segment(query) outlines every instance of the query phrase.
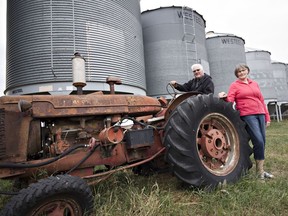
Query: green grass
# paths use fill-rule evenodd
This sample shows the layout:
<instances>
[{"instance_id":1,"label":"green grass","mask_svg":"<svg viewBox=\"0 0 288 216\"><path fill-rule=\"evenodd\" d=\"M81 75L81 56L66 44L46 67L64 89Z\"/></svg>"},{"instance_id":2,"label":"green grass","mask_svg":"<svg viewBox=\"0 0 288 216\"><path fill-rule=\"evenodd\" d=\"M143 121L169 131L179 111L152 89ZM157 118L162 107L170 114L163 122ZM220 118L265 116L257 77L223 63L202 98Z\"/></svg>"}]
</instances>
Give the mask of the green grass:
<instances>
[{"instance_id":1,"label":"green grass","mask_svg":"<svg viewBox=\"0 0 288 216\"><path fill-rule=\"evenodd\" d=\"M163 215L177 216L182 215L212 215L224 215L245 216L254 215L258 216L275 215L288 215L288 135L287 131L288 127L288 120L280 122L272 122L271 126L267 129L267 137L266 152L265 169L272 172L277 178L263 182L255 178L255 169L254 165L247 175L235 184L220 188L211 192L189 189L182 187L180 182L174 177L169 174L162 174L154 175L149 177L137 176L130 171L125 171L115 175L94 187L95 197L95 214L107 216L118 215L140 215L138 216Z\"/></svg>"},{"instance_id":2,"label":"green grass","mask_svg":"<svg viewBox=\"0 0 288 216\"><path fill-rule=\"evenodd\" d=\"M11 181L4 180L0 179L0 191L9 191L12 187L13 186ZM4 204L9 200L10 196L4 195L0 195L0 210Z\"/></svg>"},{"instance_id":3,"label":"green grass","mask_svg":"<svg viewBox=\"0 0 288 216\"><path fill-rule=\"evenodd\" d=\"M208 192L208 191L193 189L188 189L182 186L181 182L169 173L159 174L148 177L135 175L129 170L117 173L106 180L93 187L94 194L95 194L94 209L95 215L112 216L117 215L130 216L160 216L158 215L176 216L205 215L203 216L222 215L244 216L249 215L263 216L270 215L281 216L288 215L288 138L287 130L288 128L288 120L280 122L272 122L271 126L267 129L267 137L266 152L265 169L272 172L276 177L274 180L260 181L255 178L255 167L252 167L247 176L244 177L235 184L231 185Z\"/></svg>"}]
</instances>

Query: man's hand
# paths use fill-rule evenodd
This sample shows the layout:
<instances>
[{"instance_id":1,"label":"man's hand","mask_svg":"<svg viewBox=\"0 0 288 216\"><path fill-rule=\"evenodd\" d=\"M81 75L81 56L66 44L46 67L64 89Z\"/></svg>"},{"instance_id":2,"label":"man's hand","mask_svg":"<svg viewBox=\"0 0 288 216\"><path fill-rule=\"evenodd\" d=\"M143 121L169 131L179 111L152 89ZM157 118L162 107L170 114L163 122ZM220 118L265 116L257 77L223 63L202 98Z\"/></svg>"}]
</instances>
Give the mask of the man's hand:
<instances>
[{"instance_id":1,"label":"man's hand","mask_svg":"<svg viewBox=\"0 0 288 216\"><path fill-rule=\"evenodd\" d=\"M174 87L175 87L177 82L173 80L174 81L170 81L170 84Z\"/></svg>"}]
</instances>

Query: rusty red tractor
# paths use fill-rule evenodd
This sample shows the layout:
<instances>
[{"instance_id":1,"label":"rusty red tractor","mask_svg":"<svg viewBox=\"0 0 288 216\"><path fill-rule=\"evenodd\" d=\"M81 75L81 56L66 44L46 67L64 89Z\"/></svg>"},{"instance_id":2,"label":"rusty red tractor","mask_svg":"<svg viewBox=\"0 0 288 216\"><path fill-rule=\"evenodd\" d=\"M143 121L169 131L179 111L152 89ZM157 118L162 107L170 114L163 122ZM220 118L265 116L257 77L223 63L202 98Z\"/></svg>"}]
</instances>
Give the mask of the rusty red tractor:
<instances>
[{"instance_id":1,"label":"rusty red tractor","mask_svg":"<svg viewBox=\"0 0 288 216\"><path fill-rule=\"evenodd\" d=\"M113 173L130 167L137 174L146 174L150 172L167 169L183 182L189 185L200 188L207 187L213 188L222 182L232 183L237 181L252 165L250 158L251 150L247 133L237 111L233 109L232 104L211 95L203 95L195 93L186 93L174 98L168 102L163 98L154 98L146 96L114 94L114 85L122 82L112 77L108 77L107 82L110 86L110 94L99 92L89 94L73 95L36 95L4 96L0 98L0 178L12 180L23 186L23 182L27 182L28 187L23 188L14 195L2 211L2 215L51 215L58 213L65 215L82 215L85 211L89 212L93 207L93 198L89 185L95 184ZM46 176L35 182L30 182L31 176Z\"/></svg>"}]
</instances>

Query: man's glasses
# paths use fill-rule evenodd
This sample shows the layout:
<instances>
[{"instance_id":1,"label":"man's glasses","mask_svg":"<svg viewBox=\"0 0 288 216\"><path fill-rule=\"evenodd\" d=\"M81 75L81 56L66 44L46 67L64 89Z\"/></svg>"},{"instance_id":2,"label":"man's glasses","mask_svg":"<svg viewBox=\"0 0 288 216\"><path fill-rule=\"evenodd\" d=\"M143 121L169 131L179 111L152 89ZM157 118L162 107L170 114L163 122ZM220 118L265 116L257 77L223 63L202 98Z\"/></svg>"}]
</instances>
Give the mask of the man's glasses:
<instances>
[{"instance_id":1,"label":"man's glasses","mask_svg":"<svg viewBox=\"0 0 288 216\"><path fill-rule=\"evenodd\" d=\"M202 69L197 69L193 70L193 72L194 73L201 70Z\"/></svg>"}]
</instances>

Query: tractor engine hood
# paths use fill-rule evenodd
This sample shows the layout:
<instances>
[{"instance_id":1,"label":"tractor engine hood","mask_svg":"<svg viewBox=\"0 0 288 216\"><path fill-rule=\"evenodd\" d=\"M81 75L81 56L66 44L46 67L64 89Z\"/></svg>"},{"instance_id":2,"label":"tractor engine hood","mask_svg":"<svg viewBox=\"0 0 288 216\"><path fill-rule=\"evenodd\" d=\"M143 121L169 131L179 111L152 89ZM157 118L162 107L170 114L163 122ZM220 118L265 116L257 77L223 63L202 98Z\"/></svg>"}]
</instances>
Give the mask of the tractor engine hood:
<instances>
[{"instance_id":1,"label":"tractor engine hood","mask_svg":"<svg viewBox=\"0 0 288 216\"><path fill-rule=\"evenodd\" d=\"M46 95L4 96L0 98L0 109L3 108L7 111L15 112L16 111L25 109L30 110L33 117L43 118L52 117L81 116L120 114L128 114L131 116L139 116L155 114L162 110L161 103L155 98L145 96L125 95L119 95L115 94L111 95L105 95L101 93L93 93L86 95L62 95L60 96Z\"/></svg>"}]
</instances>

